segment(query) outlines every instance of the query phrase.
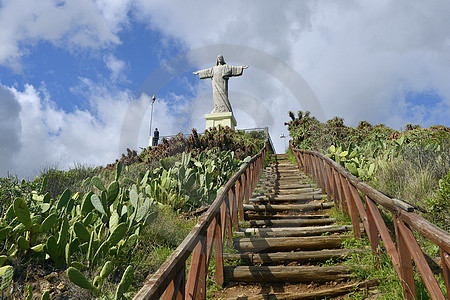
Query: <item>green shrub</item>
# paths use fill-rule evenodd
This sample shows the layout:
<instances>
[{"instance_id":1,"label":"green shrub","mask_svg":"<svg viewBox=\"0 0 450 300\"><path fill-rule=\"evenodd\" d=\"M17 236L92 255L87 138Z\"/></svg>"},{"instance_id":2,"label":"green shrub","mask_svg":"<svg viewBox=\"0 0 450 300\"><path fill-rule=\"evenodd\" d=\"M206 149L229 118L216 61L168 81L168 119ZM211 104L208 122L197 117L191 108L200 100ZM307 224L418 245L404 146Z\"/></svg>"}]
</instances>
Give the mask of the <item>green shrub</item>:
<instances>
[{"instance_id":1,"label":"green shrub","mask_svg":"<svg viewBox=\"0 0 450 300\"><path fill-rule=\"evenodd\" d=\"M45 189L43 192L48 192L53 199L56 199L57 196L61 194L64 190L69 189L73 191L86 192L87 190L82 186L82 182L86 179L93 176L97 174L96 170L90 167L79 165L74 168L67 171L59 170L51 168L42 172L34 181L35 182L40 184L45 176L47 179L47 184Z\"/></svg>"},{"instance_id":2,"label":"green shrub","mask_svg":"<svg viewBox=\"0 0 450 300\"><path fill-rule=\"evenodd\" d=\"M429 212L433 217L436 224L442 227L445 231L450 231L450 170L447 175L443 179L439 180L439 188L435 196L436 197L431 197L427 199L427 201Z\"/></svg>"}]
</instances>

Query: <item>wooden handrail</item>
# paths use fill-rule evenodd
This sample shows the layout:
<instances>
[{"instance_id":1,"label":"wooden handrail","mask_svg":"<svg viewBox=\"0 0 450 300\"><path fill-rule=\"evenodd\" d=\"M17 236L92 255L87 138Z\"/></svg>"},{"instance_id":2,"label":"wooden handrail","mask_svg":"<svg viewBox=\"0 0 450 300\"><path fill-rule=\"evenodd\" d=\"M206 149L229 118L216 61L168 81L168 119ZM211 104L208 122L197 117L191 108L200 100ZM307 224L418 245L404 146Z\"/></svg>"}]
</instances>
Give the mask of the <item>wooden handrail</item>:
<instances>
[{"instance_id":1,"label":"wooden handrail","mask_svg":"<svg viewBox=\"0 0 450 300\"><path fill-rule=\"evenodd\" d=\"M294 148L291 140L290 148L296 158L299 167L316 178L320 186L329 196L333 196L336 206L340 206L345 214L349 215L355 228L359 228L360 220L369 239L375 259L379 260L379 253L380 237L398 275L402 284L403 292L405 299L416 299L414 283L412 263L413 260L432 299L446 299L432 273L430 268L411 230L412 228L439 247L443 273L448 296L450 296L450 234L413 212L412 206L400 200L391 198L380 192L358 179L342 166L323 154L315 151L303 150ZM395 240L393 240L377 206L381 206L393 215L395 230ZM355 238L360 238L359 230L354 231Z\"/></svg>"},{"instance_id":2,"label":"wooden handrail","mask_svg":"<svg viewBox=\"0 0 450 300\"><path fill-rule=\"evenodd\" d=\"M243 164L239 170L233 175L223 187L207 211L200 217L198 222L177 248L137 293L134 299L178 299L206 299L206 275L210 257L214 248L216 264L216 283L223 286L223 263L222 258L225 233L230 239L232 235L232 225L238 226L238 214L244 202L248 200L264 165L265 156L270 146L268 139L265 144L259 153ZM192 254L192 258L187 279L185 277L186 261ZM243 218L242 211L239 215Z\"/></svg>"}]
</instances>

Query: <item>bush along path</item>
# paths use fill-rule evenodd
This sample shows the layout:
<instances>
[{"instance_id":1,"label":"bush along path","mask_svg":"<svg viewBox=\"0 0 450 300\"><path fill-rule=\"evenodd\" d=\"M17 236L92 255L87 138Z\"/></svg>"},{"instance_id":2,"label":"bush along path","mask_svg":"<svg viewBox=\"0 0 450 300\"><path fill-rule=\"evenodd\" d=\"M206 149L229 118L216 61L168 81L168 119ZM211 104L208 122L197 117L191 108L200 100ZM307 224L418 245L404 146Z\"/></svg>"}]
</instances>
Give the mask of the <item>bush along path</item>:
<instances>
[{"instance_id":1,"label":"bush along path","mask_svg":"<svg viewBox=\"0 0 450 300\"><path fill-rule=\"evenodd\" d=\"M225 289L215 292L214 298L229 299L299 299L331 297L352 292L361 287L368 288L375 282L358 282L352 279L351 270L341 263L351 254L361 251L361 249L344 249L342 245L351 237L352 225L338 225L335 218L330 217L329 211L334 205L316 184L287 159L287 155L276 155L276 160L267 166L248 204L244 204L245 218L239 225L239 231L234 232L233 249L223 255L226 262L224 269L225 279L228 283Z\"/></svg>"}]
</instances>

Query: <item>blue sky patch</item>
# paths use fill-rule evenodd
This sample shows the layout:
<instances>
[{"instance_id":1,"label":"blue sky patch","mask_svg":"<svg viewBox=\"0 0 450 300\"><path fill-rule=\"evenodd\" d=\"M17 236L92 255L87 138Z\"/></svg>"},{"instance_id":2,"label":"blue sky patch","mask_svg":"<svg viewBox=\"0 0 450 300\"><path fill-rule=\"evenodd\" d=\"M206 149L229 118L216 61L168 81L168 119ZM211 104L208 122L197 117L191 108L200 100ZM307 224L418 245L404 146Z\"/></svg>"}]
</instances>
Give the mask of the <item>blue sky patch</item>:
<instances>
[{"instance_id":1,"label":"blue sky patch","mask_svg":"<svg viewBox=\"0 0 450 300\"><path fill-rule=\"evenodd\" d=\"M426 107L430 106L434 106L441 102L444 98L442 97L434 91L430 90L427 91L417 92L410 92L405 95L405 101L412 104L417 106L421 105Z\"/></svg>"}]
</instances>

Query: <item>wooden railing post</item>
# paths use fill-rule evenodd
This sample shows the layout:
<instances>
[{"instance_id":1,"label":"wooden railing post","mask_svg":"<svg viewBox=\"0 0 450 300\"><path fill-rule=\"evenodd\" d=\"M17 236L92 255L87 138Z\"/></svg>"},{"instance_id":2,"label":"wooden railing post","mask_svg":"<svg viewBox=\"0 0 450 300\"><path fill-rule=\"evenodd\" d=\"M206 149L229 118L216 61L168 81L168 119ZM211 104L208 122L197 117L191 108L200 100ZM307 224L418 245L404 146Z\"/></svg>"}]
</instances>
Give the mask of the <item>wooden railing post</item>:
<instances>
[{"instance_id":1,"label":"wooden railing post","mask_svg":"<svg viewBox=\"0 0 450 300\"><path fill-rule=\"evenodd\" d=\"M231 213L231 217L234 229L237 230L239 230L239 223L238 212L237 201L238 203L237 191L239 190L239 186L237 185L233 190L233 188L228 191L228 197L230 205Z\"/></svg>"},{"instance_id":2,"label":"wooden railing post","mask_svg":"<svg viewBox=\"0 0 450 300\"><path fill-rule=\"evenodd\" d=\"M305 163L303 154L302 154L298 152L296 152L297 154L298 160L300 161L302 170L303 171L305 172Z\"/></svg>"},{"instance_id":3,"label":"wooden railing post","mask_svg":"<svg viewBox=\"0 0 450 300\"><path fill-rule=\"evenodd\" d=\"M369 225L368 220L367 213L364 207L360 196L357 189L350 183L348 183L349 190L351 195L352 201L356 208L363 223L366 232L370 231L369 230Z\"/></svg>"},{"instance_id":4,"label":"wooden railing post","mask_svg":"<svg viewBox=\"0 0 450 300\"><path fill-rule=\"evenodd\" d=\"M324 190L323 183L320 177L319 172L318 164L317 159L315 156L312 156L313 175L313 176L317 181L321 189Z\"/></svg>"},{"instance_id":5,"label":"wooden railing post","mask_svg":"<svg viewBox=\"0 0 450 300\"><path fill-rule=\"evenodd\" d=\"M299 170L303 171L303 165L299 157L299 156L298 152L292 149L292 154L293 152L294 158L295 158L297 163L297 168L298 166Z\"/></svg>"},{"instance_id":6,"label":"wooden railing post","mask_svg":"<svg viewBox=\"0 0 450 300\"><path fill-rule=\"evenodd\" d=\"M309 174L312 176L314 176L314 172L313 157L311 154L308 154L309 171Z\"/></svg>"},{"instance_id":7,"label":"wooden railing post","mask_svg":"<svg viewBox=\"0 0 450 300\"><path fill-rule=\"evenodd\" d=\"M429 293L431 297L431 299L444 300L444 296L435 278L431 269L426 261L425 257L420 248L413 234L406 224L400 219L396 218L397 225L399 230L401 234L400 235L408 249L409 255L414 259L415 265L418 270Z\"/></svg>"},{"instance_id":8,"label":"wooden railing post","mask_svg":"<svg viewBox=\"0 0 450 300\"><path fill-rule=\"evenodd\" d=\"M304 154L305 158L306 173L311 174L311 155L308 154Z\"/></svg>"},{"instance_id":9,"label":"wooden railing post","mask_svg":"<svg viewBox=\"0 0 450 300\"><path fill-rule=\"evenodd\" d=\"M340 199L339 200L338 184L336 180L336 173L333 167L331 167L330 171L330 175L333 191L333 196L334 204L336 209L339 207Z\"/></svg>"},{"instance_id":10,"label":"wooden railing post","mask_svg":"<svg viewBox=\"0 0 450 300\"><path fill-rule=\"evenodd\" d=\"M327 192L328 200L331 200L332 196L334 196L334 189L331 174L330 166L325 162L324 161L325 173L326 179L328 187L327 188L328 194Z\"/></svg>"},{"instance_id":11,"label":"wooden railing post","mask_svg":"<svg viewBox=\"0 0 450 300\"><path fill-rule=\"evenodd\" d=\"M217 285L222 286L223 286L224 282L224 276L223 253L223 241L222 229L224 226L222 216L221 214L218 214L216 218L217 220L215 229L214 234L214 244L215 268L216 266L215 275L215 280Z\"/></svg>"},{"instance_id":12,"label":"wooden railing post","mask_svg":"<svg viewBox=\"0 0 450 300\"><path fill-rule=\"evenodd\" d=\"M229 199L229 197L225 197L225 204L226 208L225 213L225 221L224 223L226 228L223 230L226 230L226 234L228 238L230 243L232 242L232 234L233 230L232 226L233 222L232 220L231 205Z\"/></svg>"},{"instance_id":13,"label":"wooden railing post","mask_svg":"<svg viewBox=\"0 0 450 300\"><path fill-rule=\"evenodd\" d=\"M192 259L190 265L186 287L186 299L204 299L198 297L202 292L203 285L206 287L206 279L200 278L202 272L206 267L206 238L202 237L195 247L192 255Z\"/></svg>"},{"instance_id":14,"label":"wooden railing post","mask_svg":"<svg viewBox=\"0 0 450 300\"><path fill-rule=\"evenodd\" d=\"M325 191L331 198L331 193L330 183L328 179L328 175L327 170L328 166L324 160L320 158L320 163L322 171L322 176L324 181L325 187Z\"/></svg>"},{"instance_id":15,"label":"wooden railing post","mask_svg":"<svg viewBox=\"0 0 450 300\"><path fill-rule=\"evenodd\" d=\"M245 191L245 178L243 174L236 182L236 202L237 208L239 211L239 220L244 221L245 218L244 213L244 208L243 204ZM235 229L238 230L238 229L239 228Z\"/></svg>"},{"instance_id":16,"label":"wooden railing post","mask_svg":"<svg viewBox=\"0 0 450 300\"><path fill-rule=\"evenodd\" d=\"M163 295L161 297L162 300L184 300L185 298L185 263L182 263L182 264L176 276L170 283Z\"/></svg>"},{"instance_id":17,"label":"wooden railing post","mask_svg":"<svg viewBox=\"0 0 450 300\"><path fill-rule=\"evenodd\" d=\"M344 214L348 216L349 215L349 211L346 197L344 191L343 176L338 172L336 172L339 192L340 197L339 197L342 209Z\"/></svg>"},{"instance_id":18,"label":"wooden railing post","mask_svg":"<svg viewBox=\"0 0 450 300\"><path fill-rule=\"evenodd\" d=\"M311 155L311 164L312 168L311 170L311 174L313 177L317 182L319 187L322 188L322 185L319 179L318 178L318 169L316 163L316 157L313 155Z\"/></svg>"},{"instance_id":19,"label":"wooden railing post","mask_svg":"<svg viewBox=\"0 0 450 300\"><path fill-rule=\"evenodd\" d=\"M440 250L440 254L443 271L444 278L446 286L447 292L450 298L450 257L449 253L445 252L441 247Z\"/></svg>"},{"instance_id":20,"label":"wooden railing post","mask_svg":"<svg viewBox=\"0 0 450 300\"><path fill-rule=\"evenodd\" d=\"M321 172L320 160L318 157L314 156L314 164L316 176L315 177L316 180L319 184L323 192L327 192L325 190L324 183L322 179Z\"/></svg>"},{"instance_id":21,"label":"wooden railing post","mask_svg":"<svg viewBox=\"0 0 450 300\"><path fill-rule=\"evenodd\" d=\"M373 201L368 197L366 197L366 205L372 216L381 237L383 241L388 254L390 257L393 265L399 277L401 276L399 255L387 228L381 215L381 214Z\"/></svg>"},{"instance_id":22,"label":"wooden railing post","mask_svg":"<svg viewBox=\"0 0 450 300\"><path fill-rule=\"evenodd\" d=\"M256 175L255 173L256 171L256 165L253 163L251 163L250 166L250 179L251 179L249 184L250 186L249 188L250 192L249 193L251 199L251 195L254 185L254 183Z\"/></svg>"},{"instance_id":23,"label":"wooden railing post","mask_svg":"<svg viewBox=\"0 0 450 300\"><path fill-rule=\"evenodd\" d=\"M377 228L373 214L373 213L369 204L370 199L366 196L365 195L365 200L367 212L367 214L368 230L366 230L371 246L372 252L377 268L381 267L380 266L380 253L379 248L380 244L378 228Z\"/></svg>"},{"instance_id":24,"label":"wooden railing post","mask_svg":"<svg viewBox=\"0 0 450 300\"><path fill-rule=\"evenodd\" d=\"M339 176L338 171L334 168L333 167L332 172L336 188L335 202L337 199L337 204L339 204L335 207L337 208L340 206L344 213L345 215L345 211L346 207L344 208L342 197L343 197L342 192L342 190Z\"/></svg>"},{"instance_id":25,"label":"wooden railing post","mask_svg":"<svg viewBox=\"0 0 450 300\"><path fill-rule=\"evenodd\" d=\"M406 242L399 227L399 223L397 218L394 214L394 221L396 238L398 249L399 260L400 266L400 279L402 286L403 290L404 298L408 300L417 298L416 293L412 265L411 255L406 244Z\"/></svg>"},{"instance_id":26,"label":"wooden railing post","mask_svg":"<svg viewBox=\"0 0 450 300\"><path fill-rule=\"evenodd\" d=\"M245 174L245 179L242 184L243 186L244 195L243 202L248 203L248 199L250 198L250 178L250 166L246 169Z\"/></svg>"},{"instance_id":27,"label":"wooden railing post","mask_svg":"<svg viewBox=\"0 0 450 300\"><path fill-rule=\"evenodd\" d=\"M355 239L361 239L361 233L360 226L357 209L352 197L350 193L350 190L348 181L342 176L341 177L341 181L347 205L348 205L348 209L353 227L353 231Z\"/></svg>"},{"instance_id":28,"label":"wooden railing post","mask_svg":"<svg viewBox=\"0 0 450 300\"><path fill-rule=\"evenodd\" d=\"M300 170L304 172L305 170L304 162L303 162L302 158L302 154L298 151L297 151L292 148L292 154L293 152L295 159L296 157L297 165L298 166Z\"/></svg>"},{"instance_id":29,"label":"wooden railing post","mask_svg":"<svg viewBox=\"0 0 450 300\"><path fill-rule=\"evenodd\" d=\"M221 234L223 244L225 240L225 232L227 227L226 224L226 217L227 205L226 201L224 201L221 206L220 211L221 229Z\"/></svg>"},{"instance_id":30,"label":"wooden railing post","mask_svg":"<svg viewBox=\"0 0 450 300\"><path fill-rule=\"evenodd\" d=\"M238 179L234 185L233 192L233 198L234 202L233 202L236 208L236 220L238 219L242 221L243 219L244 221L244 215L242 211L241 212L242 200L242 191L241 178ZM238 227L234 227L235 230ZM239 218L238 215L238 211L239 213Z\"/></svg>"},{"instance_id":31,"label":"wooden railing post","mask_svg":"<svg viewBox=\"0 0 450 300\"><path fill-rule=\"evenodd\" d=\"M254 162L252 164L252 179L250 191L250 197L252 194L252 192L255 187L256 183L255 180L257 179L258 171L258 162L259 158Z\"/></svg>"},{"instance_id":32,"label":"wooden railing post","mask_svg":"<svg viewBox=\"0 0 450 300\"><path fill-rule=\"evenodd\" d=\"M313 175L312 172L312 156L308 153L309 154L305 154L307 163L307 173L311 175Z\"/></svg>"}]
</instances>

